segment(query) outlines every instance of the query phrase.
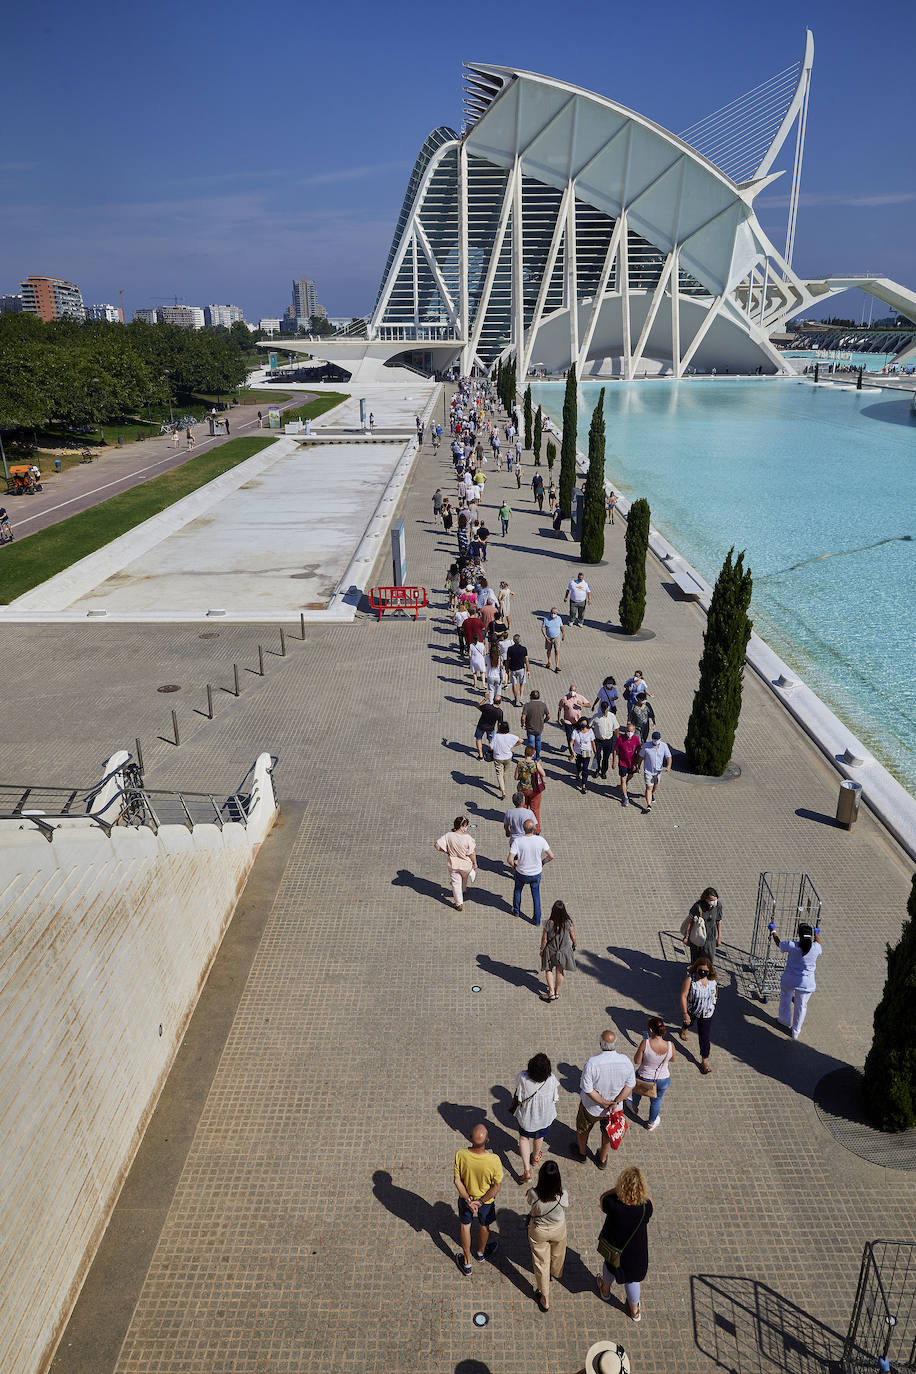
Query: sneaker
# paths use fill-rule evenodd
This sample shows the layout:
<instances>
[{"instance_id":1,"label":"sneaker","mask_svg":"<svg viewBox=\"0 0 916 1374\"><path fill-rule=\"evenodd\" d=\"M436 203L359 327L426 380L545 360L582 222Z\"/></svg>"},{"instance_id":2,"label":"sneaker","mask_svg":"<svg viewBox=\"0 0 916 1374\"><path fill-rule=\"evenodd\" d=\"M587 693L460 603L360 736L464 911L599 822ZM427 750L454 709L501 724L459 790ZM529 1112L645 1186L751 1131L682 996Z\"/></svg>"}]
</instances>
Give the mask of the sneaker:
<instances>
[{"instance_id":1,"label":"sneaker","mask_svg":"<svg viewBox=\"0 0 916 1374\"><path fill-rule=\"evenodd\" d=\"M623 807L628 807L629 803L629 799L627 797L623 797L621 803Z\"/></svg>"},{"instance_id":2,"label":"sneaker","mask_svg":"<svg viewBox=\"0 0 916 1374\"><path fill-rule=\"evenodd\" d=\"M651 1132L657 1128L659 1124L659 1118L656 1118L655 1120L647 1124L647 1130Z\"/></svg>"},{"instance_id":3,"label":"sneaker","mask_svg":"<svg viewBox=\"0 0 916 1374\"><path fill-rule=\"evenodd\" d=\"M458 1267L465 1276L470 1276L472 1272L472 1266L464 1261L463 1254L457 1254L455 1257Z\"/></svg>"},{"instance_id":4,"label":"sneaker","mask_svg":"<svg viewBox=\"0 0 916 1374\"><path fill-rule=\"evenodd\" d=\"M499 1243L497 1239L493 1238L488 1241L483 1252L474 1252L474 1258L479 1262L487 1258L491 1258L497 1251L499 1247Z\"/></svg>"}]
</instances>

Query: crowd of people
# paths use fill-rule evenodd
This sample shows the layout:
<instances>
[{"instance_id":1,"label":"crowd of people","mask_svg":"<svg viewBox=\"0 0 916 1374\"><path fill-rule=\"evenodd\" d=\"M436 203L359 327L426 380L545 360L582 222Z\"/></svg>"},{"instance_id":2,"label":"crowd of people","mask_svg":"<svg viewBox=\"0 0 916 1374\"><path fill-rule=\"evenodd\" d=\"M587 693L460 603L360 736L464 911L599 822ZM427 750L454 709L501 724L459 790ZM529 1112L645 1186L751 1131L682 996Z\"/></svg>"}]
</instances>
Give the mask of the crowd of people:
<instances>
[{"instance_id":1,"label":"crowd of people","mask_svg":"<svg viewBox=\"0 0 916 1374\"><path fill-rule=\"evenodd\" d=\"M554 900L542 925L541 884L544 868L556 858L541 828L541 804L548 785L544 751L584 796L594 784L616 777L602 792L649 815L657 804L661 777L672 770L672 751L657 727L653 696L642 670L635 668L619 690L615 677L607 674L591 699L572 680L553 710L532 682L533 656L519 631L512 632L513 587L488 574L489 557L499 545L482 510L488 466L515 472L520 490L523 467L517 415L500 416L489 383L461 380L452 399L448 430L456 484L455 506L439 487L433 495L433 519L448 533L456 520L457 551L447 570L445 587L458 657L468 668L471 695L478 694L473 753L481 763L491 763L496 796L512 800L503 817L514 916L521 918L526 889L530 891L531 922L540 928L538 954L545 985L539 999L550 1006L560 1000L565 979L577 971L578 932L564 901ZM598 1127L597 1169L604 1170L622 1135L621 1120L641 1122L641 1098L648 1098L647 1133L659 1129L663 1099L670 1088L676 1049L663 1017L651 1014L632 1060L618 1051L614 1027L602 1030L598 1051L581 1067L572 1160L580 1165L589 1158L589 1139ZM518 1076L511 1105L519 1131L517 1182L525 1188L535 1300L543 1313L550 1308L550 1279L562 1276L571 1196L555 1160L545 1158L548 1134L557 1117L561 1089L546 1052L537 1052ZM611 1301L615 1283L624 1287L627 1314L637 1323L641 1318L641 1286L648 1271L648 1226L654 1212L643 1170L630 1164L598 1201L603 1218L596 1246L602 1261L595 1285L601 1299ZM723 910L717 889L707 887L689 909L680 930L688 965L679 990L679 1040L686 1042L695 1026L701 1075L711 1074L712 1025L718 1002ZM455 1155L461 1249L456 1261L464 1274L497 1252L499 1241L491 1231L506 1171L481 1120L471 1131L469 1146ZM800 924L796 941L775 941L787 958L778 1018L794 1038L800 1032L820 950L819 932ZM544 667L558 675L566 630L585 628L593 590L580 570L540 622ZM459 815L434 846L446 856L453 905L460 912L478 875L477 846L468 816ZM537 510L556 509L556 491L538 472L531 486ZM515 517L506 497L496 509L502 538ZM613 522L617 496L608 495L607 520ZM642 774L642 797L633 787ZM441 443L441 426L432 435Z\"/></svg>"}]
</instances>

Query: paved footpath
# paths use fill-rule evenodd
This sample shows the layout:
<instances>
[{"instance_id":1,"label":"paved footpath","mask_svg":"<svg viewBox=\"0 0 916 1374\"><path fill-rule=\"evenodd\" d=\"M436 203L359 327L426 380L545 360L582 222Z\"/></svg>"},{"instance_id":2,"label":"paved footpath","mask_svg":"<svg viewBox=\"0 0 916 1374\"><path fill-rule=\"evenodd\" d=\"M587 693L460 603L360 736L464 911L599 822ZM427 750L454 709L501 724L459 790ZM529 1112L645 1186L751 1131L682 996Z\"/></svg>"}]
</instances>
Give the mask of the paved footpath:
<instances>
[{"instance_id":1,"label":"paved footpath","mask_svg":"<svg viewBox=\"0 0 916 1374\"><path fill-rule=\"evenodd\" d=\"M828 1374L845 1333L865 1239L916 1239L916 1174L872 1166L846 1152L821 1126L812 1104L813 1085L839 1063L862 1063L883 978L884 943L900 933L911 867L866 811L850 834L831 826L839 778L750 672L736 750L742 777L721 787L665 778L655 814L621 808L605 785L584 797L573 787L558 728L548 726L543 828L556 856L543 881L545 903L562 896L577 922L580 964L555 1005L538 1001L538 931L514 917L492 767L473 758L474 704L439 592L453 544L431 521L431 492L452 483L449 457L424 448L402 502L411 574L433 589L429 618L318 628L245 682L240 700L218 693L215 721L198 714L206 681L221 683L277 631L228 626L203 640L198 627L66 626L0 628L6 695L32 701L5 753L9 778L86 781L112 746L142 735L150 786L233 787L262 747L276 752L283 819L263 852L53 1367L71 1374L272 1374L289 1371L411 1371L417 1374L574 1374L592 1340L612 1334L628 1346L634 1374L727 1370ZM588 571L595 596L585 629L568 630L561 678L543 668L536 615L558 602L576 565L576 546L554 534L510 475L490 473L486 513L508 493L515 512L507 538L493 537L489 569L516 589L513 619L537 661L533 677L552 709L570 680L593 695L604 674L644 670L665 737L682 742L705 621L696 607L674 600L650 558L646 623L657 637L632 646L606 633L620 593L624 525L608 529L607 565ZM631 1053L650 1012L674 1021L684 962L673 931L706 884L719 888L725 908L722 994L714 1022L713 1075L699 1076L695 1042L680 1046L657 1132L632 1127L607 1173L569 1159L579 1067L611 1017ZM774 1023L775 1008L745 996L741 972L761 869L807 870L824 899L823 956L802 1039L791 1043ZM563 1088L550 1144L571 1195L568 1260L546 1316L534 1305L514 1128L508 1108L516 1073L537 1049L549 1053ZM594 1294L600 1195L620 1162L644 1166L655 1206L640 1326ZM508 1172L499 1200L500 1255L465 1279L457 1270L452 1155L484 1114ZM481 877L461 915L446 904L444 863L432 843L461 811L473 816ZM157 741L177 700L183 745ZM160 683L180 684L181 694L156 695Z\"/></svg>"},{"instance_id":2,"label":"paved footpath","mask_svg":"<svg viewBox=\"0 0 916 1374\"><path fill-rule=\"evenodd\" d=\"M208 435L205 419L194 426L195 448L189 451L182 431L180 445L175 449L171 436L162 436L122 445L91 448L96 458L92 463L81 463L59 474L54 474L52 461L42 471L42 492L26 497L9 497L7 505L17 541L158 476L234 438L258 433L258 409L266 416L267 404L235 406L228 412L219 412L220 428L214 438ZM300 394L280 403L281 410L308 403L312 394ZM230 434L226 434L222 428L226 417L230 423ZM113 434L117 427L110 426Z\"/></svg>"}]
</instances>

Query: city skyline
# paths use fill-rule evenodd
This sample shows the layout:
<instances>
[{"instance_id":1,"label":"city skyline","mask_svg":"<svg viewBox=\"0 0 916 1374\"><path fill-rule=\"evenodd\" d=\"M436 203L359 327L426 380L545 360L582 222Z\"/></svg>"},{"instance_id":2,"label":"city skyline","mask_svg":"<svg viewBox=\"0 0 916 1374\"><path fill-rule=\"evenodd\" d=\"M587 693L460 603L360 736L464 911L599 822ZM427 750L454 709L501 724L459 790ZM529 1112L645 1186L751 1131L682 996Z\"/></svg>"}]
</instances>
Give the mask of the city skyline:
<instances>
[{"instance_id":1,"label":"city skyline","mask_svg":"<svg viewBox=\"0 0 916 1374\"><path fill-rule=\"evenodd\" d=\"M333 316L364 314L372 305L410 165L434 122L461 127L461 60L500 62L567 80L642 111L666 129L703 117L797 58L808 22L817 42L795 261L800 272L880 273L912 285L916 280L916 190L901 139L910 113L906 82L896 77L887 37L903 4L885 6L880 33L863 26L853 3L811 3L803 15L786 2L768 6L765 43L757 15L707 0L684 13L667 2L654 9L651 48L640 15L608 15L597 5L584 5L574 25L560 25L544 3L495 12L472 2L459 29L409 0L395 41L382 14L360 0L345 33L330 15L309 15L309 46L326 78L294 91L251 82L251 73L273 53L270 34L236 35L245 13L231 0L216 34L204 16L168 1L154 18L142 11L127 18L126 48L143 51L156 81L73 85L83 61L123 62L124 40L109 30L107 13L94 1L77 14L54 2L46 11L15 14L9 22L11 51L28 49L53 22L59 38L54 76L35 103L26 67L10 73L6 160L0 166L0 246L7 293L35 269L79 283L86 301L117 301L123 288L127 315L175 300L238 301L248 320L283 312L290 279L304 271L321 284L322 301ZM762 223L779 220L788 191L784 176L757 201ZM855 316L862 306L842 296L832 309ZM394 58L397 70L424 77L391 85Z\"/></svg>"}]
</instances>

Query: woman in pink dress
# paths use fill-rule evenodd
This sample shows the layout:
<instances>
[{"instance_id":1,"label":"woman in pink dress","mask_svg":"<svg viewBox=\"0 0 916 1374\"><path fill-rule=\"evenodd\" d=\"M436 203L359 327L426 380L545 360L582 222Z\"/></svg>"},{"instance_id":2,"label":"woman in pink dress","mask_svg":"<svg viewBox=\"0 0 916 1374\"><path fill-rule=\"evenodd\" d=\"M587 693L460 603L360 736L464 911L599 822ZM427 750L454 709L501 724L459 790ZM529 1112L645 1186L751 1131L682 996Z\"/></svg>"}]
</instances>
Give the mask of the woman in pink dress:
<instances>
[{"instance_id":1,"label":"woman in pink dress","mask_svg":"<svg viewBox=\"0 0 916 1374\"><path fill-rule=\"evenodd\" d=\"M447 855L448 869L454 904L457 910L462 910L465 895L472 873L476 875L477 867L476 852L476 842L469 834L469 819L464 816L459 816L454 819L452 830L439 838L435 843L435 849Z\"/></svg>"}]
</instances>

